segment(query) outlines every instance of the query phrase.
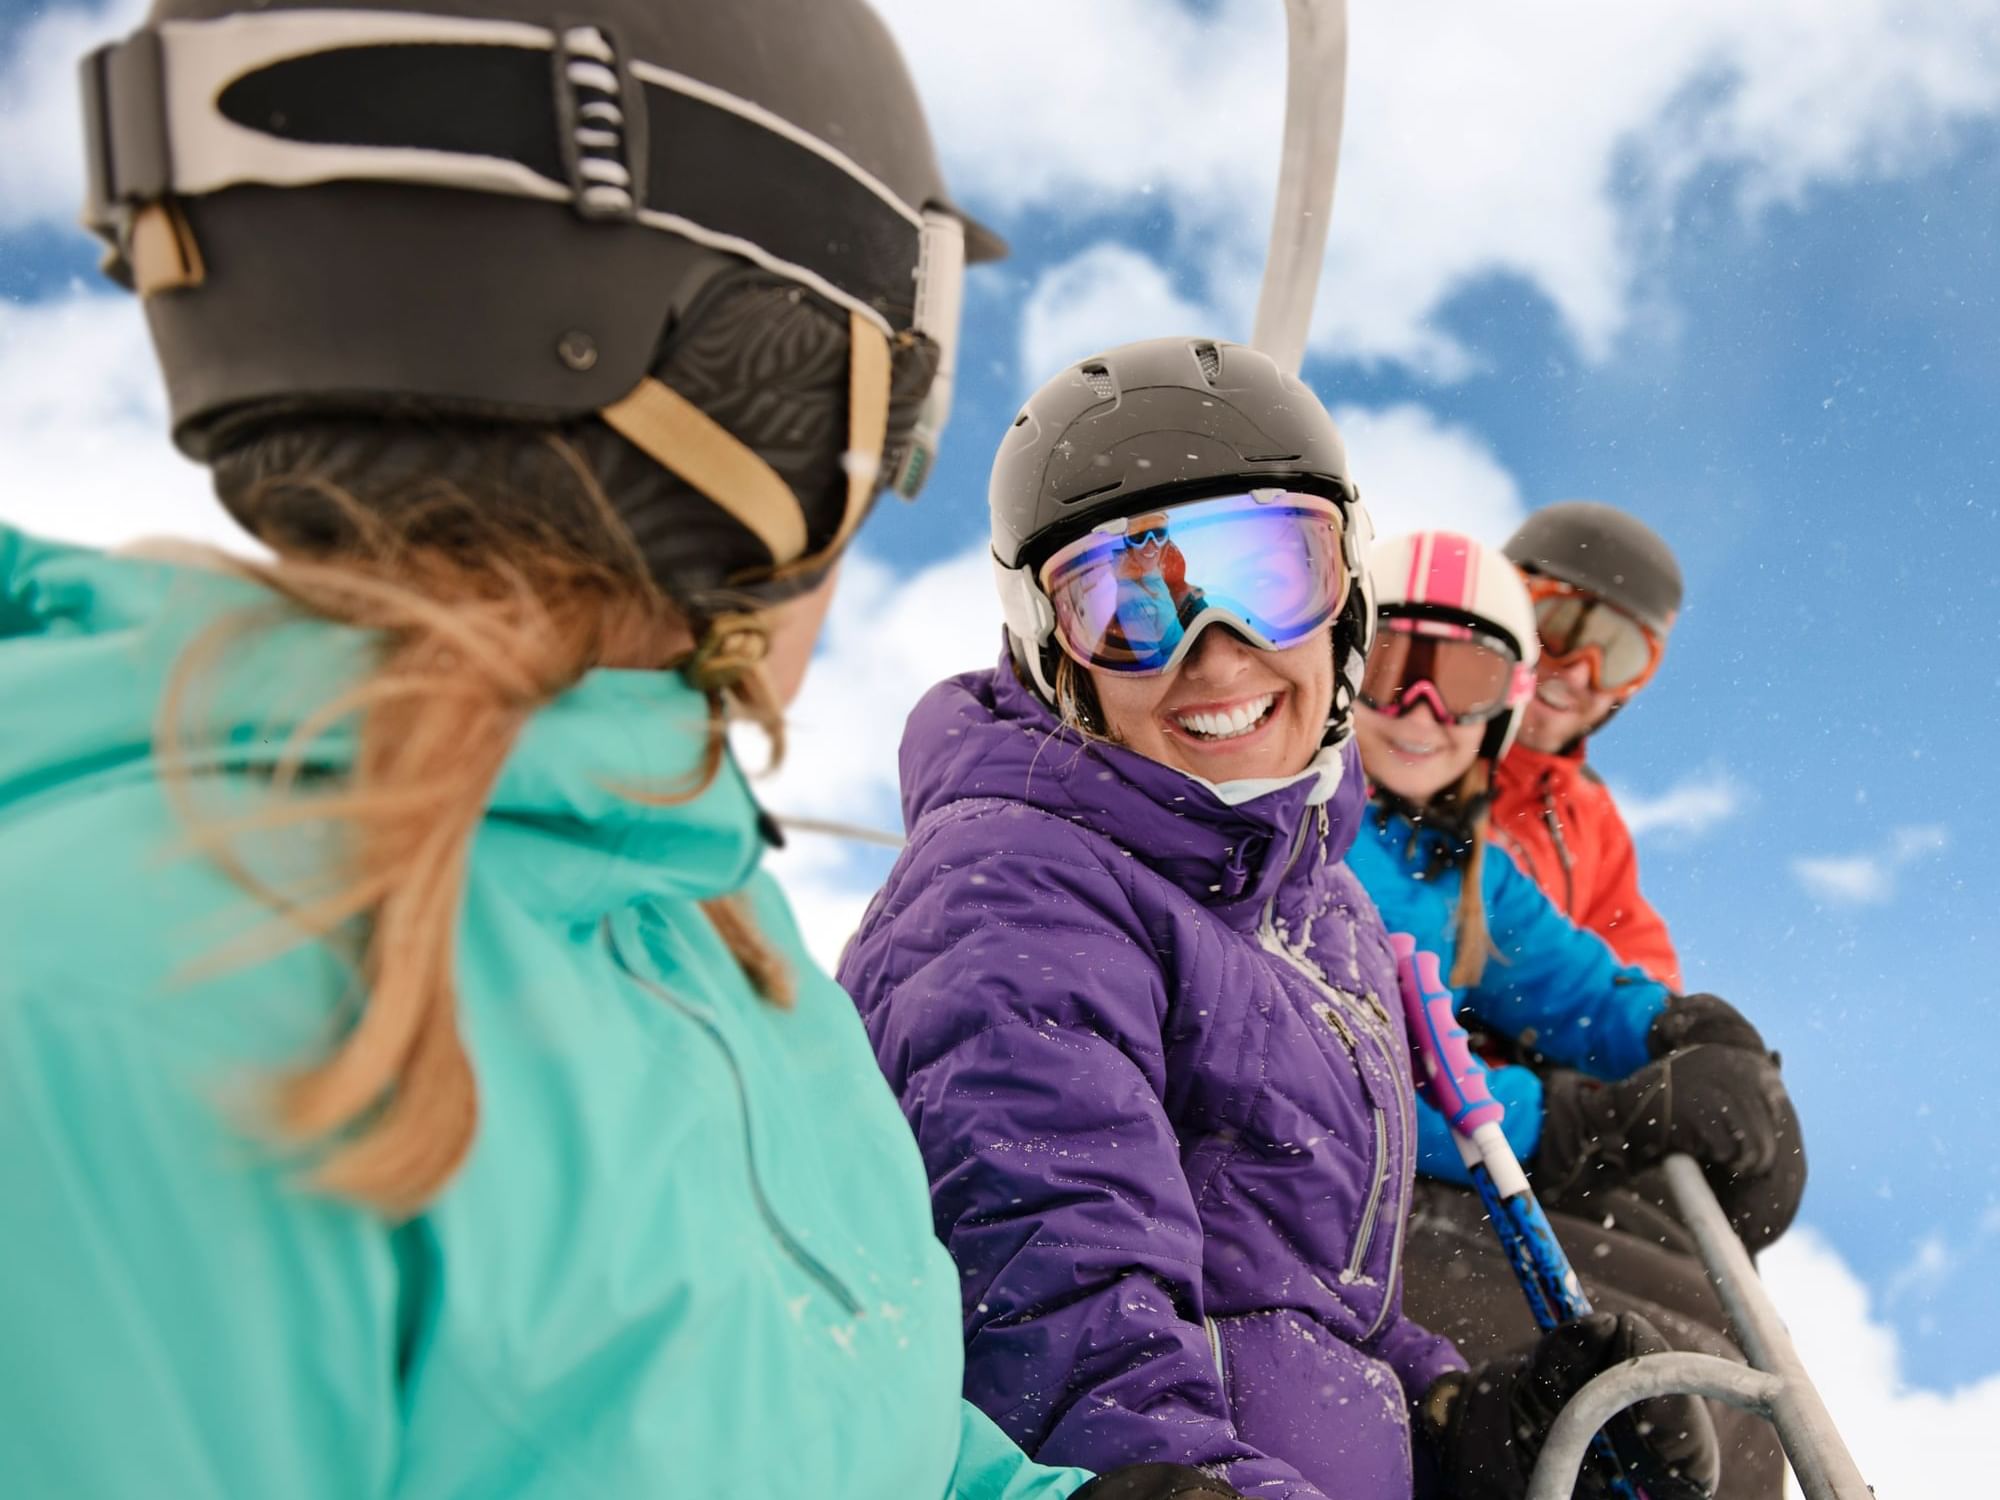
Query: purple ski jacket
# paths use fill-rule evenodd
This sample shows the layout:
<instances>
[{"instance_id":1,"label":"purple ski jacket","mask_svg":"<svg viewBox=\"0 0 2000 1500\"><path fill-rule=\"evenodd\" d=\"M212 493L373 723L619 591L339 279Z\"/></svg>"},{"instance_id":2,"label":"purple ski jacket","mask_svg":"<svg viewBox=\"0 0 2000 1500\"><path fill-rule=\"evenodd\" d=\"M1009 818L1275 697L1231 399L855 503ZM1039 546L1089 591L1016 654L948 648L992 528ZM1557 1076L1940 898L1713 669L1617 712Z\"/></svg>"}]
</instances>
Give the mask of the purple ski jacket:
<instances>
[{"instance_id":1,"label":"purple ski jacket","mask_svg":"<svg viewBox=\"0 0 2000 1500\"><path fill-rule=\"evenodd\" d=\"M1411 1069L1385 929L1342 858L1363 817L1365 786L1351 745L1332 798L1312 806L1310 779L1230 808L1204 784L1125 749L1080 741L1022 685L1004 658L999 668L940 683L912 713L900 753L908 844L839 969L923 1150L937 1230L960 1267L967 1348L966 1395L1035 1456L1095 1468L1154 1459L1205 1466L1248 1495L1284 1500L1409 1500L1413 1483L1409 1402L1460 1359L1450 1345L1401 1314L1400 1251L1414 1158Z\"/></svg>"}]
</instances>

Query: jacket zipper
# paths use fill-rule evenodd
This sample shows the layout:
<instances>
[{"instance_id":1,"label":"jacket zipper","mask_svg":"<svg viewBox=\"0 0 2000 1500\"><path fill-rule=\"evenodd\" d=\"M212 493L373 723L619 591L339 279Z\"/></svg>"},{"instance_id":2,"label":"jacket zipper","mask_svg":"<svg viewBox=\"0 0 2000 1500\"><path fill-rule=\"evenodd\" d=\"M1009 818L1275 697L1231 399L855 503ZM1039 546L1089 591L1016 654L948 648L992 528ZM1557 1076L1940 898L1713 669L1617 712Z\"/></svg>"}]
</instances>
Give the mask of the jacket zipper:
<instances>
[{"instance_id":1,"label":"jacket zipper","mask_svg":"<svg viewBox=\"0 0 2000 1500\"><path fill-rule=\"evenodd\" d=\"M748 1175L756 1207L772 1237L808 1278L816 1283L854 1319L866 1316L863 1304L834 1273L794 1236L775 1212L758 1172L754 1132L746 1081L741 1064L720 1028L693 1006L656 981L639 972L627 958L607 920L604 930L613 960L629 978L709 1036L726 1061L736 1091L745 1144Z\"/></svg>"},{"instance_id":2,"label":"jacket zipper","mask_svg":"<svg viewBox=\"0 0 2000 1500\"><path fill-rule=\"evenodd\" d=\"M1391 1254L1383 1285L1383 1299L1375 1319L1364 1337L1364 1341L1378 1335L1388 1320L1392 1295L1397 1285L1401 1255L1404 1245L1409 1204L1408 1196L1409 1186L1406 1178L1404 1211L1399 1217L1403 1222L1392 1241ZM1403 1127L1403 1138L1409 1159L1413 1161L1416 1135L1415 1100L1414 1091L1399 1091L1399 1114Z\"/></svg>"},{"instance_id":3,"label":"jacket zipper","mask_svg":"<svg viewBox=\"0 0 2000 1500\"><path fill-rule=\"evenodd\" d=\"M1224 1351L1218 1323L1213 1317L1204 1317L1204 1322L1218 1378L1223 1384L1226 1395L1227 1374Z\"/></svg>"},{"instance_id":4,"label":"jacket zipper","mask_svg":"<svg viewBox=\"0 0 2000 1500\"><path fill-rule=\"evenodd\" d=\"M1378 1105L1372 1109L1372 1122L1375 1157L1378 1163L1354 1246L1347 1267L1350 1278L1360 1274L1370 1248L1387 1176L1386 1116Z\"/></svg>"},{"instance_id":5,"label":"jacket zipper","mask_svg":"<svg viewBox=\"0 0 2000 1500\"><path fill-rule=\"evenodd\" d=\"M1573 875L1573 861L1565 840L1550 784L1549 775L1545 772L1540 783L1544 821L1549 830L1564 878L1565 896L1564 911L1573 916L1575 912L1575 895Z\"/></svg>"},{"instance_id":6,"label":"jacket zipper","mask_svg":"<svg viewBox=\"0 0 2000 1500\"><path fill-rule=\"evenodd\" d=\"M1285 865L1264 908L1259 928L1260 943L1331 999L1341 994L1308 959L1290 949L1278 936L1275 925L1275 909L1279 893L1301 853L1311 819L1302 820ZM1390 1169L1383 1110L1371 1105L1374 1147L1371 1187L1348 1267L1349 1273L1358 1274L1370 1247L1383 1191ZM1383 1286L1382 1303L1375 1320L1364 1340L1375 1335L1387 1321L1395 1270L1399 1263L1402 1236L1399 1232L1392 1248L1390 1274ZM1357 1075L1361 1067L1354 1033L1344 1025L1336 1023L1334 1029L1343 1037L1356 1061ZM1391 1078L1395 1073L1393 1050L1384 1042L1382 1061ZM1329 1022L1339 1013L1335 1005L1314 1008ZM1387 1017L1378 998L1374 1006L1386 1025Z\"/></svg>"}]
</instances>

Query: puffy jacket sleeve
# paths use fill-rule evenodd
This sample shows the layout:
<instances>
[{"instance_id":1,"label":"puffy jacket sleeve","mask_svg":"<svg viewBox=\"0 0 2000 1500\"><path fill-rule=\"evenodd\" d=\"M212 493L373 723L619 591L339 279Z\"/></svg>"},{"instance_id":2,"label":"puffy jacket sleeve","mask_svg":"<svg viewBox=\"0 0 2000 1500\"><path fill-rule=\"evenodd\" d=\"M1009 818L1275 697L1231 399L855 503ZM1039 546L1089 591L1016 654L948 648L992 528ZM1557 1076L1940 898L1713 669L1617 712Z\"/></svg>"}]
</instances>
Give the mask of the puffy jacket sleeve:
<instances>
[{"instance_id":1,"label":"puffy jacket sleeve","mask_svg":"<svg viewBox=\"0 0 2000 1500\"><path fill-rule=\"evenodd\" d=\"M1244 1444L1235 1433L1202 1316L1200 1223L1164 1105L1165 986L1115 876L1079 848L1075 859L982 852L961 841L947 855L913 845L843 961L840 978L860 1005L880 1061L912 1124L932 1185L935 1226L960 1269L967 1344L966 1394L1041 1463L1175 1462L1213 1467L1238 1488L1277 1500L1319 1500L1320 1494L1288 1466Z\"/></svg>"},{"instance_id":2,"label":"puffy jacket sleeve","mask_svg":"<svg viewBox=\"0 0 2000 1500\"><path fill-rule=\"evenodd\" d=\"M1603 1078L1621 1078L1650 1061L1644 1042L1648 1026L1667 1003L1668 989L1637 967L1621 965L1602 939L1573 925L1503 851L1490 848L1483 866L1487 916L1495 951L1479 980L1462 994L1461 1007L1499 1032L1530 1040L1533 1046L1556 1061Z\"/></svg>"},{"instance_id":3,"label":"puffy jacket sleeve","mask_svg":"<svg viewBox=\"0 0 2000 1500\"><path fill-rule=\"evenodd\" d=\"M396 1240L377 1220L295 1191L287 1167L263 1161L228 1119L230 1074L196 1039L80 994L25 999L0 985L0 1198L7 1223L0 1297L0 1463L8 1494L119 1497L268 1495L327 1500L387 1492L398 1463Z\"/></svg>"},{"instance_id":4,"label":"puffy jacket sleeve","mask_svg":"<svg viewBox=\"0 0 2000 1500\"><path fill-rule=\"evenodd\" d=\"M1601 869L1588 909L1578 914L1580 925L1603 936L1623 962L1636 966L1677 992L1682 982L1678 957L1664 920L1645 898L1639 887L1637 859L1631 835L1608 790L1592 782L1600 804L1591 823Z\"/></svg>"}]
</instances>

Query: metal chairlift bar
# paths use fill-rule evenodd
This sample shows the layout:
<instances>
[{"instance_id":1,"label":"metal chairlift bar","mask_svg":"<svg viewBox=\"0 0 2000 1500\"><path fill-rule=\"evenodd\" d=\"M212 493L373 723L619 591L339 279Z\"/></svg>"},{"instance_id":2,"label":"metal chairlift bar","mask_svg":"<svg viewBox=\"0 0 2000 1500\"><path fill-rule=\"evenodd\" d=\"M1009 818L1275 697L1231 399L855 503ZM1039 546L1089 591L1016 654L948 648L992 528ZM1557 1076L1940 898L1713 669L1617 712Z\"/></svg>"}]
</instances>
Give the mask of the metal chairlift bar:
<instances>
[{"instance_id":1,"label":"metal chairlift bar","mask_svg":"<svg viewBox=\"0 0 2000 1500\"><path fill-rule=\"evenodd\" d=\"M903 835L839 821L787 815L778 815L775 820L779 827L788 832L800 832L825 836L894 849L901 849L905 843Z\"/></svg>"},{"instance_id":2,"label":"metal chairlift bar","mask_svg":"<svg viewBox=\"0 0 2000 1500\"><path fill-rule=\"evenodd\" d=\"M1694 1394L1752 1410L1772 1421L1806 1500L1871 1500L1873 1492L1862 1477L1808 1375L1750 1259L1697 1166L1689 1157L1677 1155L1666 1160L1664 1171L1671 1193L1750 1361L1749 1368L1714 1356L1675 1352L1646 1356L1599 1375L1574 1397L1552 1427L1530 1484L1526 1500L1569 1500L1594 1435L1608 1418L1641 1400L1663 1394Z\"/></svg>"},{"instance_id":3,"label":"metal chairlift bar","mask_svg":"<svg viewBox=\"0 0 2000 1500\"><path fill-rule=\"evenodd\" d=\"M1698 1166L1689 1157L1677 1155L1664 1162L1664 1173L1682 1219L1695 1238L1709 1276L1754 1366L1778 1377L1784 1386L1773 1403L1772 1417L1807 1500L1868 1500L1872 1493L1838 1433L1740 1239L1735 1234Z\"/></svg>"},{"instance_id":4,"label":"metal chairlift bar","mask_svg":"<svg viewBox=\"0 0 2000 1500\"><path fill-rule=\"evenodd\" d=\"M1594 1435L1612 1416L1638 1402L1664 1394L1694 1394L1718 1400L1770 1417L1785 1385L1777 1376L1713 1355L1685 1352L1669 1352L1637 1358L1598 1376L1573 1397L1551 1428L1528 1489L1526 1500L1570 1500Z\"/></svg>"}]
</instances>

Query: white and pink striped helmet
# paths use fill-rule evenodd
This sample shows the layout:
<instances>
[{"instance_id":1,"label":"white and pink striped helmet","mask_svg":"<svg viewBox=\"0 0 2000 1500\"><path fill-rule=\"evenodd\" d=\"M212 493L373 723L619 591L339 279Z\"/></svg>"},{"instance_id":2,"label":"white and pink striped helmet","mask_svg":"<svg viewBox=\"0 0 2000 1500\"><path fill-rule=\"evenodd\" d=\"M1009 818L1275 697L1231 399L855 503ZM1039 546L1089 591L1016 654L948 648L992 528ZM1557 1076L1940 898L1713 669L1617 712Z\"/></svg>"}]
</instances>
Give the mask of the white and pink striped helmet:
<instances>
[{"instance_id":1,"label":"white and pink striped helmet","mask_svg":"<svg viewBox=\"0 0 2000 1500\"><path fill-rule=\"evenodd\" d=\"M1508 694L1508 712L1493 719L1481 752L1496 762L1513 743L1534 688L1539 639L1532 601L1520 573L1502 552L1459 533L1436 530L1403 534L1377 541L1369 555L1378 618L1417 617L1468 624L1493 635L1512 648L1518 663Z\"/></svg>"}]
</instances>

